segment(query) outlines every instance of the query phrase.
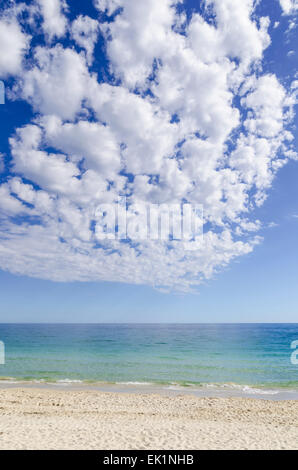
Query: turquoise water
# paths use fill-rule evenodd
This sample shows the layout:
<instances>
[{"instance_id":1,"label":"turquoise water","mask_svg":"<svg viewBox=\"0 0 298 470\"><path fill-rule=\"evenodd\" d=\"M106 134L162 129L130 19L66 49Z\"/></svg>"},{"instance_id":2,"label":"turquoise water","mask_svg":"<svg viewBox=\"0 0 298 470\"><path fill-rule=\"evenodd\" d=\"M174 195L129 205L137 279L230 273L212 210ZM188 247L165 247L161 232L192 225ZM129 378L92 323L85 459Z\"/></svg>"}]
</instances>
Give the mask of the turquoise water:
<instances>
[{"instance_id":1,"label":"turquoise water","mask_svg":"<svg viewBox=\"0 0 298 470\"><path fill-rule=\"evenodd\" d=\"M0 339L5 343L6 359L5 365L0 365L0 375L3 380L15 380L75 383L79 381L91 383L141 383L188 386L221 385L236 385L275 389L298 389L298 366L291 364L291 342L298 339L298 324L160 324L156 325L128 324L0 324Z\"/></svg>"}]
</instances>

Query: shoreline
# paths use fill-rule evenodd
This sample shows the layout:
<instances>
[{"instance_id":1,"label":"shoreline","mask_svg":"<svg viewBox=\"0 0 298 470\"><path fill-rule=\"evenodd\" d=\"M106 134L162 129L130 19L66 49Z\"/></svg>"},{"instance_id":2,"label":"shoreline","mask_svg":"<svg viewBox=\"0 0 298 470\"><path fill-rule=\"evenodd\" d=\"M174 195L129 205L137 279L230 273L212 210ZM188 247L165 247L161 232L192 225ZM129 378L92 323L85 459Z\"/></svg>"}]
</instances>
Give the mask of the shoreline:
<instances>
[{"instance_id":1,"label":"shoreline","mask_svg":"<svg viewBox=\"0 0 298 470\"><path fill-rule=\"evenodd\" d=\"M298 400L281 401L261 400L254 398L203 398L190 394L127 393L92 390L55 389L18 386L0 389L0 449L102 449L106 450L145 449L298 449Z\"/></svg>"},{"instance_id":2,"label":"shoreline","mask_svg":"<svg viewBox=\"0 0 298 470\"><path fill-rule=\"evenodd\" d=\"M67 379L59 381L53 382L42 380L21 380L9 378L5 379L0 379L0 390L7 389L23 388L26 389L30 388L67 391L93 391L113 393L154 394L169 396L182 395L192 395L201 398L251 398L263 400L278 401L298 400L298 390L289 388L273 388L231 383L223 384L182 385L174 382L170 384L163 384L144 382L86 382L78 380L71 380Z\"/></svg>"}]
</instances>

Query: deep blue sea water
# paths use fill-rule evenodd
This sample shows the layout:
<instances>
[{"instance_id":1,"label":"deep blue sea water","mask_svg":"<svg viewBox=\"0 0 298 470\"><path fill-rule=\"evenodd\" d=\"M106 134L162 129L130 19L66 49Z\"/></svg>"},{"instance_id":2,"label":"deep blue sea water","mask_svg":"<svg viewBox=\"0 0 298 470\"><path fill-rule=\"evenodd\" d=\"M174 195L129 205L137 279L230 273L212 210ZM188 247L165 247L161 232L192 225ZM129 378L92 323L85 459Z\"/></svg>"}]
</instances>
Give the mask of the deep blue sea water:
<instances>
[{"instance_id":1,"label":"deep blue sea water","mask_svg":"<svg viewBox=\"0 0 298 470\"><path fill-rule=\"evenodd\" d=\"M291 342L298 339L298 324L0 324L0 339L5 343L6 363L0 366L0 375L2 382L15 380L56 383L75 383L79 381L90 383L137 383L170 386L244 386L272 389L293 389L298 391L298 365L291 364Z\"/></svg>"}]
</instances>

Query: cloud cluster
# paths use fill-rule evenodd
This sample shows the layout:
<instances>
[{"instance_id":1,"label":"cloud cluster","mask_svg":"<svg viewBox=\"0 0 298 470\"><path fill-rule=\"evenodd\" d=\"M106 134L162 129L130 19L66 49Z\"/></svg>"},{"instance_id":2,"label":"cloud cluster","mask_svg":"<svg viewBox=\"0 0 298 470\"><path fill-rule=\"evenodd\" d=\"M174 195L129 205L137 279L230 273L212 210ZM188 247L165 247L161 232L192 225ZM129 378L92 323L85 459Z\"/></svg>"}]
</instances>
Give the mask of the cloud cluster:
<instances>
[{"instance_id":1,"label":"cloud cluster","mask_svg":"<svg viewBox=\"0 0 298 470\"><path fill-rule=\"evenodd\" d=\"M76 43L86 51L87 55L87 60L89 64L92 62L92 59L94 47L97 41L99 30L99 23L95 20L87 16L79 15L73 22L71 28L71 32L72 36Z\"/></svg>"},{"instance_id":2,"label":"cloud cluster","mask_svg":"<svg viewBox=\"0 0 298 470\"><path fill-rule=\"evenodd\" d=\"M7 17L4 14L0 19L0 76L3 78L20 73L22 68L22 63L24 55L28 47L29 39L28 35L22 32L21 28L15 18Z\"/></svg>"},{"instance_id":3,"label":"cloud cluster","mask_svg":"<svg viewBox=\"0 0 298 470\"><path fill-rule=\"evenodd\" d=\"M281 8L282 8L284 14L287 15L292 15L298 12L298 4L297 0L279 0Z\"/></svg>"},{"instance_id":4,"label":"cloud cluster","mask_svg":"<svg viewBox=\"0 0 298 470\"><path fill-rule=\"evenodd\" d=\"M30 37L24 33L16 15L8 21L4 15L0 22L0 34L6 41L7 60L0 55L0 76L15 75L15 96L30 103L35 113L33 122L26 123L10 137L11 172L0 188L1 227L0 232L0 267L16 273L56 280L102 280L149 284L162 288L188 290L195 287L239 256L249 253L260 240L257 234L262 222L253 219L253 209L263 203L277 171L290 158L296 158L289 129L296 100L293 90L287 91L275 75L261 72L263 55L271 40L268 32L269 18L256 16L254 0L207 0L200 11L186 15L185 3L180 0L149 0L140 3L133 0L95 1L98 20L81 15L70 22L65 2L37 0L36 8L31 15L33 27L37 28L40 17L45 40L34 46L30 58L23 59ZM203 205L205 226L203 243L195 250L187 251L184 244L177 240L159 241L147 240L136 243L120 240L97 240L95 211L99 204L116 202L123 195L132 203L187 203ZM102 70L94 71L94 49L100 34L106 45L107 78L102 76ZM287 1L281 2L284 11L288 12Z\"/></svg>"},{"instance_id":5,"label":"cloud cluster","mask_svg":"<svg viewBox=\"0 0 298 470\"><path fill-rule=\"evenodd\" d=\"M37 0L38 5L40 9L43 20L42 24L44 32L47 38L51 41L55 38L63 37L66 31L67 25L67 20L65 16L63 11L67 9L66 3L62 0Z\"/></svg>"}]
</instances>

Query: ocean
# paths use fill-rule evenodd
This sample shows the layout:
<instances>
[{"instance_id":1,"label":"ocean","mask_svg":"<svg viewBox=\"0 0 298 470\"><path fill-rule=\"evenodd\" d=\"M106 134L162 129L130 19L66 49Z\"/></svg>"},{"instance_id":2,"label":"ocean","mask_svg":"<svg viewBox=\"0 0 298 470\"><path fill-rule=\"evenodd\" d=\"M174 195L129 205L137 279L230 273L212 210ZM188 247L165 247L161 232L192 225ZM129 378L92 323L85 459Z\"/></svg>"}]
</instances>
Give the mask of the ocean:
<instances>
[{"instance_id":1,"label":"ocean","mask_svg":"<svg viewBox=\"0 0 298 470\"><path fill-rule=\"evenodd\" d=\"M298 339L298 324L0 324L0 339L5 345L5 364L0 365L0 384L54 384L64 386L77 384L110 388L114 385L136 387L158 387L165 390L186 390L216 394L220 390L231 393L274 395L287 392L298 398L298 365L291 363L291 343Z\"/></svg>"}]
</instances>

